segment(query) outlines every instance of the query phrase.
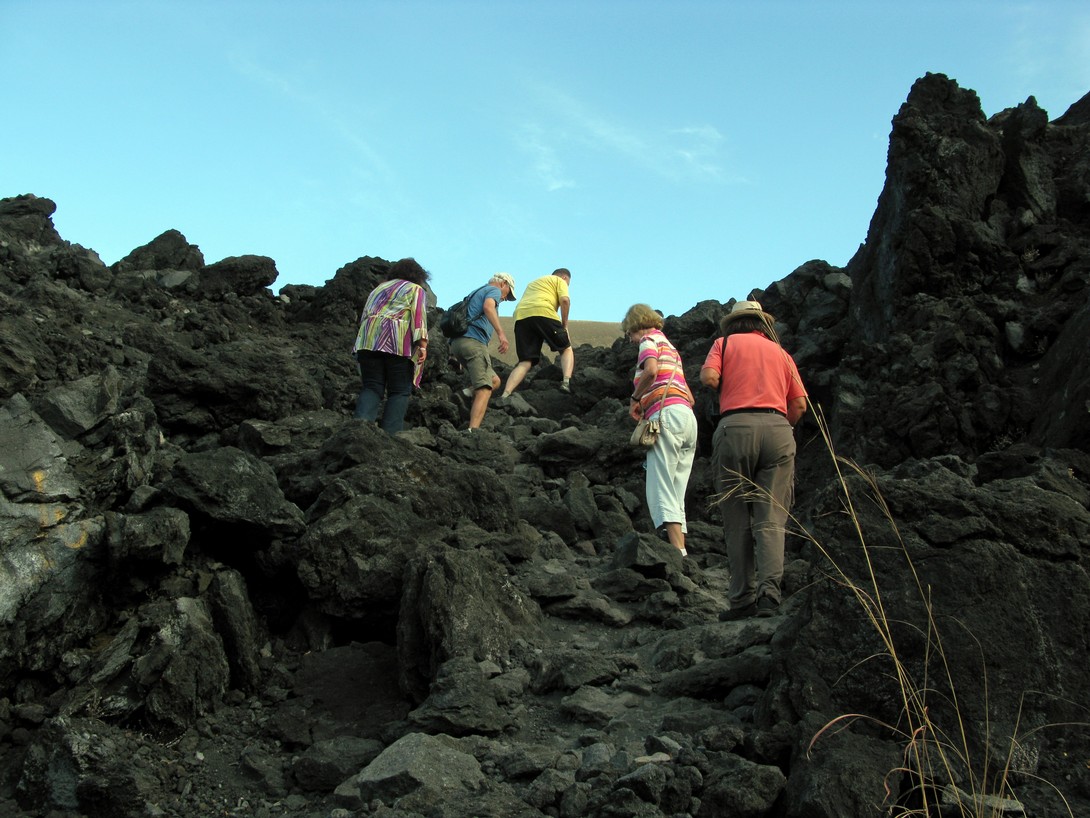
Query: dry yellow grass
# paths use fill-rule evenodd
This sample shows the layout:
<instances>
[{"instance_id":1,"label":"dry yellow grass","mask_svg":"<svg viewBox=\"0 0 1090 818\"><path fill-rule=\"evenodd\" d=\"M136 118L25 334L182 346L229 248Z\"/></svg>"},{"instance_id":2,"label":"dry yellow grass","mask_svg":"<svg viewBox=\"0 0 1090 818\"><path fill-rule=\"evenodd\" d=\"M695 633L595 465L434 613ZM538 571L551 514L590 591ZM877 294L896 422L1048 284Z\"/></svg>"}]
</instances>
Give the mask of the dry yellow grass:
<instances>
[{"instance_id":1,"label":"dry yellow grass","mask_svg":"<svg viewBox=\"0 0 1090 818\"><path fill-rule=\"evenodd\" d=\"M600 322L571 320L569 324L569 332L573 346L577 347L584 344L600 347L610 347L617 338L621 337L620 322ZM492 354L509 365L517 364L517 358L514 347L513 317L500 315L500 320L511 346L506 354L501 355L496 351L495 340L491 346ZM545 346L544 352L551 357L552 353Z\"/></svg>"}]
</instances>

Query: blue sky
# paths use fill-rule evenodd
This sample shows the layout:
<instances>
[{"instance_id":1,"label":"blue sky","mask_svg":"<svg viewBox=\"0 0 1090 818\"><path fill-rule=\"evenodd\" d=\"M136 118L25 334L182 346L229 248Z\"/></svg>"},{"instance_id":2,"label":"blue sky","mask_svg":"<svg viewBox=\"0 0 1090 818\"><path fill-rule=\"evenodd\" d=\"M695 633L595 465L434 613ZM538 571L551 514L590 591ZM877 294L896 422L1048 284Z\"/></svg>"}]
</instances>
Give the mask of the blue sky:
<instances>
[{"instance_id":1,"label":"blue sky","mask_svg":"<svg viewBox=\"0 0 1090 818\"><path fill-rule=\"evenodd\" d=\"M447 306L499 270L511 272L518 286L561 265L572 269L572 319L619 321L629 304L644 301L675 315L710 297L724 302L771 284L812 258L844 266L863 240L883 184L890 123L917 77L942 72L977 92L988 117L1033 95L1054 119L1090 90L1090 4L1083 2L864 2L565 0L322 1L0 0L0 68L5 125L0 130L0 197L31 193L56 201L55 223L63 238L95 250L108 265L172 227L200 247L208 263L244 253L270 256L280 270L277 284L323 284L343 265L362 256L415 257L430 271L440 306Z\"/></svg>"}]
</instances>

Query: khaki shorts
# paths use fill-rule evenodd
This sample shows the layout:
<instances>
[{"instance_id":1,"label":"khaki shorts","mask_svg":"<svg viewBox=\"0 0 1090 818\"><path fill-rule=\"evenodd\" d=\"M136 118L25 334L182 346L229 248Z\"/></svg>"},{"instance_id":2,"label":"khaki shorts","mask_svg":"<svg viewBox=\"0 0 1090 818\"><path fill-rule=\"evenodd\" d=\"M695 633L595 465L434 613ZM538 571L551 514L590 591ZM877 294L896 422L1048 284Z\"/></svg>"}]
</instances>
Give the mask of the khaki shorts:
<instances>
[{"instance_id":1,"label":"khaki shorts","mask_svg":"<svg viewBox=\"0 0 1090 818\"><path fill-rule=\"evenodd\" d=\"M497 376L492 366L491 356L486 346L477 340L463 336L455 339L451 342L450 350L467 371L470 386L475 390L482 388L492 389L494 380Z\"/></svg>"}]
</instances>

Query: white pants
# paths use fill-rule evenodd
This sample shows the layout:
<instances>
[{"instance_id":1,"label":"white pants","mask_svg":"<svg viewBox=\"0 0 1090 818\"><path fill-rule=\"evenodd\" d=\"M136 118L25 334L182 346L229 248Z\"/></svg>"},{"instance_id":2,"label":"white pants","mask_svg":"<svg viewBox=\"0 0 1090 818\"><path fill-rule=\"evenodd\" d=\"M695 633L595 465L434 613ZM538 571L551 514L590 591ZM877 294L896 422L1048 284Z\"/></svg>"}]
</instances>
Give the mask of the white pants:
<instances>
[{"instance_id":1,"label":"white pants","mask_svg":"<svg viewBox=\"0 0 1090 818\"><path fill-rule=\"evenodd\" d=\"M678 404L667 406L657 414L662 428L656 443L648 451L646 458L646 503L656 529L665 522L680 523L683 532L687 532L685 509L685 493L695 457L697 438L697 424L695 415L690 407Z\"/></svg>"}]
</instances>

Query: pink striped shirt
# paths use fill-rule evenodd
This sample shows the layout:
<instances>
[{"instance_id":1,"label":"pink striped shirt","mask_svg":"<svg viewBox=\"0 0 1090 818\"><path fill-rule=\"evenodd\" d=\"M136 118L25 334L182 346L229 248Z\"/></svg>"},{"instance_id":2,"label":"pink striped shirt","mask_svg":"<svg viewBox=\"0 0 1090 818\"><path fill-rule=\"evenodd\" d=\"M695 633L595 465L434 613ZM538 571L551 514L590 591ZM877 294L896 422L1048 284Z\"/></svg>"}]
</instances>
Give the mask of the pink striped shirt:
<instances>
[{"instance_id":1,"label":"pink striped shirt","mask_svg":"<svg viewBox=\"0 0 1090 818\"><path fill-rule=\"evenodd\" d=\"M637 366L633 383L639 382L641 372L649 359L657 359L657 368L655 380L651 388L639 399L644 418L653 419L662 407L663 397L669 384L669 393L666 397L665 405L684 405L691 408L690 392L685 378L679 354L660 329L646 330L640 341Z\"/></svg>"}]
</instances>

